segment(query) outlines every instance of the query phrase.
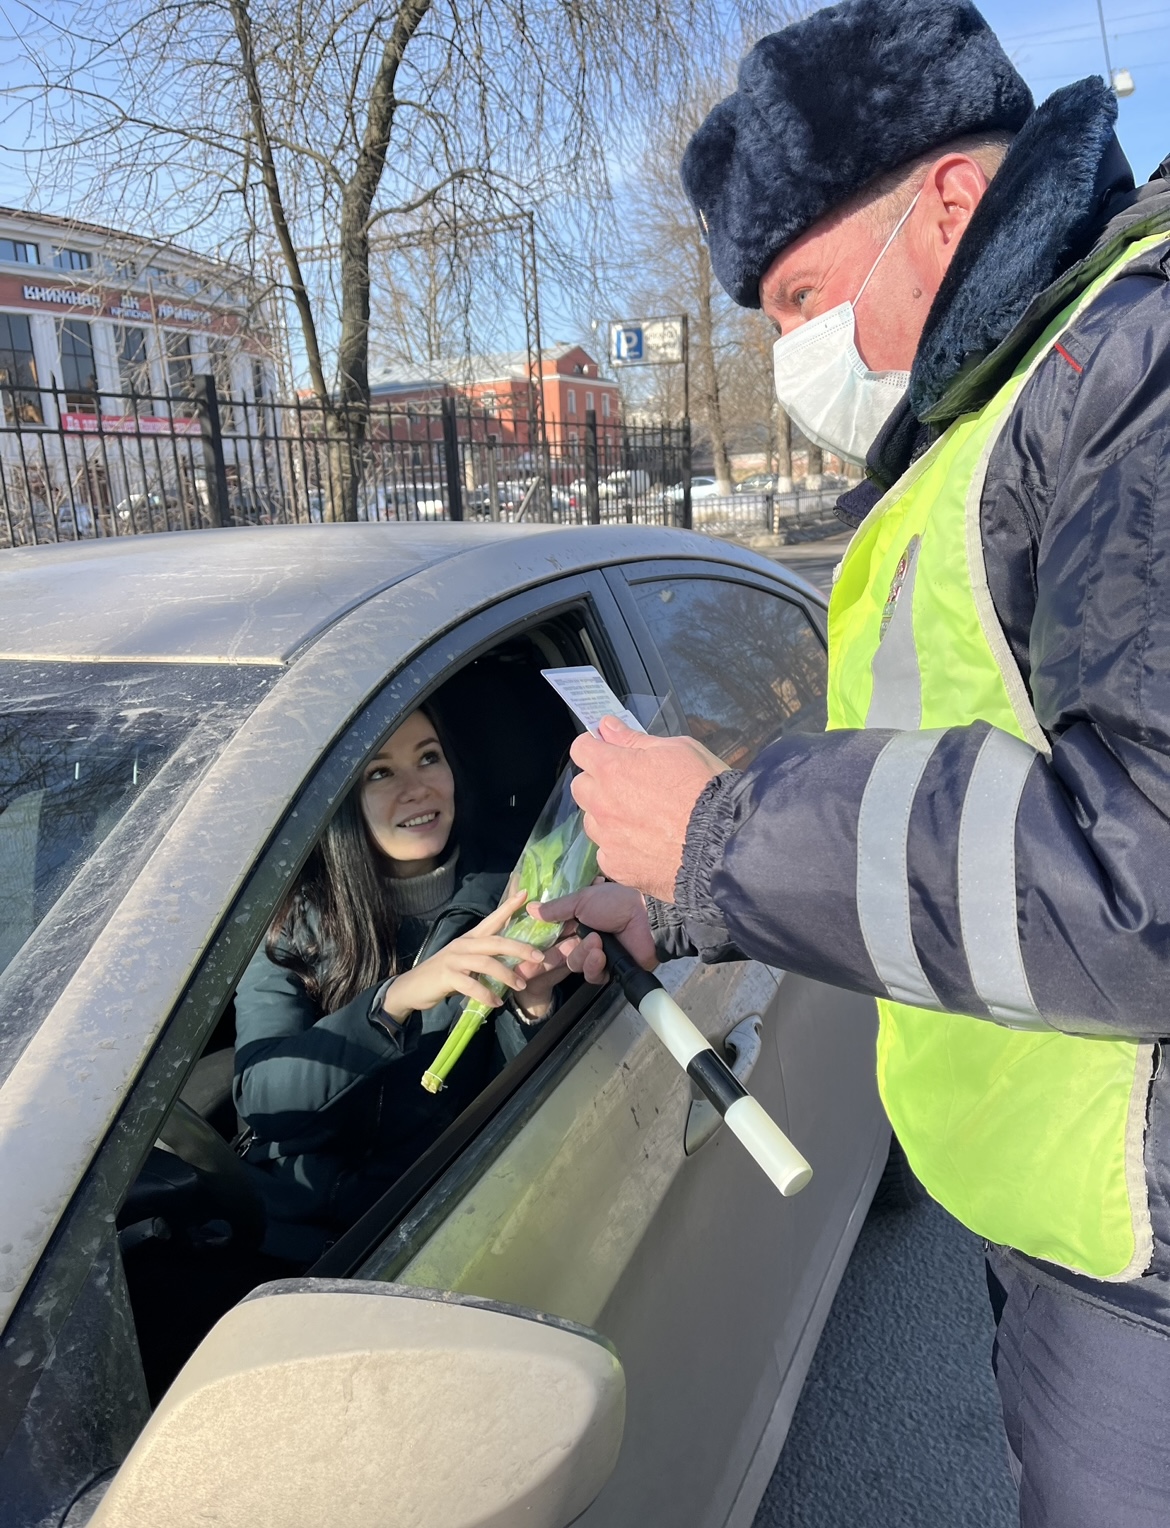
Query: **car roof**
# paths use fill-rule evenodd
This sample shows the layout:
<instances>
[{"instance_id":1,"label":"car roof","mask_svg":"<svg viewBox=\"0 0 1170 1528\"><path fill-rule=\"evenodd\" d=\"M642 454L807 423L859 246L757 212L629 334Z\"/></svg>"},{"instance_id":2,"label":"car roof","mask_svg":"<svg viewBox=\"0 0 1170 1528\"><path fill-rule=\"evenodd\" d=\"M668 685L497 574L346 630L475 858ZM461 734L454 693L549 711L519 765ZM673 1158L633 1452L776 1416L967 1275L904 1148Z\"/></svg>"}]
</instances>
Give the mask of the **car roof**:
<instances>
[{"instance_id":1,"label":"car roof","mask_svg":"<svg viewBox=\"0 0 1170 1528\"><path fill-rule=\"evenodd\" d=\"M753 555L691 533L651 527L582 527L362 522L341 524L244 527L91 540L12 550L0 554L0 660L284 663L347 612L391 586L423 576L445 562L464 562L457 585L466 592L474 559L506 557L517 588L562 572L639 557L700 556L742 563Z\"/></svg>"}]
</instances>

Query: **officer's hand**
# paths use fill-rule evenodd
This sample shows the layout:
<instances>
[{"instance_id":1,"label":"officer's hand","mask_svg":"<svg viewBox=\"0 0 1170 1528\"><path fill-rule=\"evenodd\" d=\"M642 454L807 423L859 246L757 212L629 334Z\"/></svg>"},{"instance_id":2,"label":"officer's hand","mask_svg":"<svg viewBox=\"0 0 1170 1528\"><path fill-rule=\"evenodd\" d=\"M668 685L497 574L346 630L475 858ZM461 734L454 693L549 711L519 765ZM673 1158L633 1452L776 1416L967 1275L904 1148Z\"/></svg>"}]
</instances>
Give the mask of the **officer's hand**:
<instances>
[{"instance_id":1,"label":"officer's hand","mask_svg":"<svg viewBox=\"0 0 1170 1528\"><path fill-rule=\"evenodd\" d=\"M658 963L643 896L630 888L602 882L544 904L530 903L527 910L532 917L565 924L564 935L556 946L570 970L581 972L588 983L602 986L608 979L605 956L597 932L583 940L573 937L578 919L592 929L615 934L630 954L644 969L651 970Z\"/></svg>"},{"instance_id":2,"label":"officer's hand","mask_svg":"<svg viewBox=\"0 0 1170 1528\"><path fill-rule=\"evenodd\" d=\"M655 738L633 731L611 716L600 721L601 740L585 733L576 738L570 753L582 772L573 780L572 795L584 812L585 831L598 846L598 864L609 879L672 902L691 812L705 784L728 766L691 738Z\"/></svg>"}]
</instances>

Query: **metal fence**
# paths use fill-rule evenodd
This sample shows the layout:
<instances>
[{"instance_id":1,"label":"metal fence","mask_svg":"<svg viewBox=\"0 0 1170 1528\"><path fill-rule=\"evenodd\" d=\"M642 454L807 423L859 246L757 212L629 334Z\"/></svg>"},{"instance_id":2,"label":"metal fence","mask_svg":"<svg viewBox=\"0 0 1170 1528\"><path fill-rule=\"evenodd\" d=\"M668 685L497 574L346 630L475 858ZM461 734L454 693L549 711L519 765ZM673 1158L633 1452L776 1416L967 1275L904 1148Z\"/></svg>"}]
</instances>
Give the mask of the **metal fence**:
<instances>
[{"instance_id":1,"label":"metal fence","mask_svg":"<svg viewBox=\"0 0 1170 1528\"><path fill-rule=\"evenodd\" d=\"M185 397L79 394L44 387L28 394L0 388L0 546L238 524L289 523L353 517L369 520L553 520L572 523L690 524L690 426L631 426L587 413L581 420L534 424L527 412L503 413L471 406L449 395L417 408L377 404L349 428L314 402L220 397L211 376L197 376Z\"/></svg>"},{"instance_id":2,"label":"metal fence","mask_svg":"<svg viewBox=\"0 0 1170 1528\"><path fill-rule=\"evenodd\" d=\"M692 502L692 528L711 534L745 537L774 536L786 543L794 543L841 531L842 525L834 510L843 487L837 486L816 491L795 490L785 493L734 493L728 496L696 494Z\"/></svg>"}]
</instances>

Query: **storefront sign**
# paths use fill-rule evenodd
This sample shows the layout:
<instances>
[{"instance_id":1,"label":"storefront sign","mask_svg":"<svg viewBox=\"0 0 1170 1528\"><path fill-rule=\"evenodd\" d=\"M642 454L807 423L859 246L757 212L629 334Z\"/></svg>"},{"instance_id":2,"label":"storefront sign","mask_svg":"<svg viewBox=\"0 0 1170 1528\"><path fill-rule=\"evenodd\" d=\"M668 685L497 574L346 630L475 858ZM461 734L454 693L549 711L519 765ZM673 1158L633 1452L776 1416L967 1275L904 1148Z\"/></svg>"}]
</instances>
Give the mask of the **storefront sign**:
<instances>
[{"instance_id":1,"label":"storefront sign","mask_svg":"<svg viewBox=\"0 0 1170 1528\"><path fill-rule=\"evenodd\" d=\"M200 433L199 419L183 418L172 419L156 416L117 416L104 413L100 418L100 433L107 434L196 436ZM95 414L66 413L61 416L62 427L65 432L92 434L99 434L99 417Z\"/></svg>"},{"instance_id":2,"label":"storefront sign","mask_svg":"<svg viewBox=\"0 0 1170 1528\"><path fill-rule=\"evenodd\" d=\"M22 296L27 301L101 310L102 306L102 298L98 293L79 290L74 288L52 287L25 284L22 288Z\"/></svg>"},{"instance_id":3,"label":"storefront sign","mask_svg":"<svg viewBox=\"0 0 1170 1528\"><path fill-rule=\"evenodd\" d=\"M170 300L97 286L92 287L32 282L3 273L0 277L0 311L45 311L58 314L71 312L87 319L103 317L122 323L150 324L156 321L177 329L191 329L237 335L243 328L243 316L238 312L227 312Z\"/></svg>"},{"instance_id":4,"label":"storefront sign","mask_svg":"<svg viewBox=\"0 0 1170 1528\"><path fill-rule=\"evenodd\" d=\"M200 309L184 306L175 306L168 302L159 302L157 306L158 317L164 321L176 321L201 325L205 327L211 324L213 316L210 310Z\"/></svg>"}]
</instances>

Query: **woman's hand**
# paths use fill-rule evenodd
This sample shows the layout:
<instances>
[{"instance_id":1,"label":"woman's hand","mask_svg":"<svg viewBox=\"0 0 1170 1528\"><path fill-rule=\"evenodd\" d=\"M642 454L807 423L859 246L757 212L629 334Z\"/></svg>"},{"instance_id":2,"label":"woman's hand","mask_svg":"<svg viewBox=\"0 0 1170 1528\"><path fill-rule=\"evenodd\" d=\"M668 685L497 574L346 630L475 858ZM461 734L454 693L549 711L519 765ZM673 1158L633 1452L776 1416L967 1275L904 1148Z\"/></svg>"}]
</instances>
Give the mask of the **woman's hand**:
<instances>
[{"instance_id":1,"label":"woman's hand","mask_svg":"<svg viewBox=\"0 0 1170 1528\"><path fill-rule=\"evenodd\" d=\"M513 998L512 1005L520 1018L529 1023L538 1023L547 1018L551 1009L555 987L571 973L565 956L577 940L566 940L551 947L535 960L521 962L516 971L526 982L525 988Z\"/></svg>"},{"instance_id":2,"label":"woman's hand","mask_svg":"<svg viewBox=\"0 0 1170 1528\"><path fill-rule=\"evenodd\" d=\"M501 931L525 903L525 893L521 890L467 933L455 939L432 956L395 978L385 993L383 1008L387 1015L401 1023L413 1012L428 1009L456 992L495 1008L502 1002L478 977L491 977L516 993L526 990L525 965L513 970L502 963L502 957L511 957L538 971L544 967L544 956L535 946L502 936ZM548 997L540 998L547 1012Z\"/></svg>"}]
</instances>

